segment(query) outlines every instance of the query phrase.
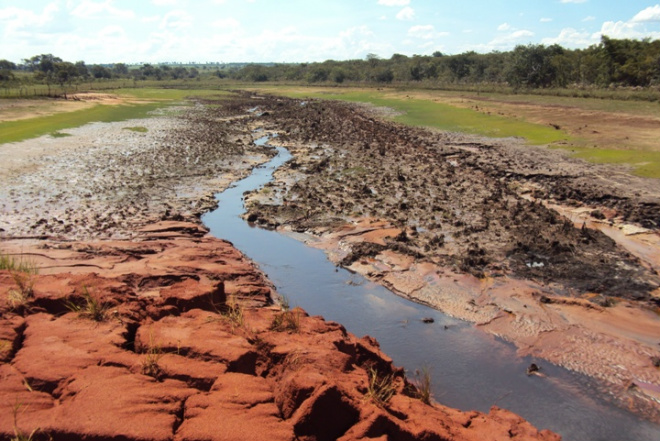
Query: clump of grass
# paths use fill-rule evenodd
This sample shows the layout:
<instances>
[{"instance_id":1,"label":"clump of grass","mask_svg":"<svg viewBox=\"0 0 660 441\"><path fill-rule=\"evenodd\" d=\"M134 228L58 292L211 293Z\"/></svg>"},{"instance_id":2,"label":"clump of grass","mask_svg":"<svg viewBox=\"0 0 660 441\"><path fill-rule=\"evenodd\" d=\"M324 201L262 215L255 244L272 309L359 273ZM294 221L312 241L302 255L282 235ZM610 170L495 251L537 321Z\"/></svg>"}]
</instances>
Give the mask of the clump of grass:
<instances>
[{"instance_id":1,"label":"clump of grass","mask_svg":"<svg viewBox=\"0 0 660 441\"><path fill-rule=\"evenodd\" d=\"M393 374L386 375L382 375L374 368L370 368L368 372L369 382L365 397L372 400L377 406L382 407L386 406L387 404L396 392L396 388L394 376Z\"/></svg>"},{"instance_id":2,"label":"clump of grass","mask_svg":"<svg viewBox=\"0 0 660 441\"><path fill-rule=\"evenodd\" d=\"M279 332L289 331L292 332L300 332L300 322L302 311L298 308L290 309L289 299L283 295L280 302L281 308L281 312L275 314L271 323L270 329Z\"/></svg>"},{"instance_id":3,"label":"clump of grass","mask_svg":"<svg viewBox=\"0 0 660 441\"><path fill-rule=\"evenodd\" d=\"M237 327L242 327L244 324L244 310L243 306L239 303L237 299L234 295L230 295L227 300L220 313L231 323L233 330Z\"/></svg>"},{"instance_id":4,"label":"clump of grass","mask_svg":"<svg viewBox=\"0 0 660 441\"><path fill-rule=\"evenodd\" d=\"M72 135L68 133L58 132L57 131L55 132L50 133L50 136L54 138L60 138L72 136Z\"/></svg>"},{"instance_id":5,"label":"clump of grass","mask_svg":"<svg viewBox=\"0 0 660 441\"><path fill-rule=\"evenodd\" d=\"M17 260L10 256L2 256L0 269L4 269L9 270L12 277L18 289L11 289L8 293L8 300L9 304L12 309L18 309L24 307L34 295L33 289L35 281L35 275L38 274L38 266L32 261L21 259Z\"/></svg>"},{"instance_id":6,"label":"clump of grass","mask_svg":"<svg viewBox=\"0 0 660 441\"><path fill-rule=\"evenodd\" d=\"M141 373L158 379L162 372L159 362L164 354L159 344L154 343L152 334L150 337L150 341L149 345L144 353L145 356L141 363Z\"/></svg>"},{"instance_id":7,"label":"clump of grass","mask_svg":"<svg viewBox=\"0 0 660 441\"><path fill-rule=\"evenodd\" d=\"M417 370L416 373L415 380L412 382L415 388L413 395L427 405L431 405L432 394L431 390L432 386L431 374L430 370L428 366L423 366L421 370Z\"/></svg>"},{"instance_id":8,"label":"clump of grass","mask_svg":"<svg viewBox=\"0 0 660 441\"><path fill-rule=\"evenodd\" d=\"M38 273L38 268L33 261L21 259L17 259L10 255L6 254L0 252L0 270L5 270L36 274Z\"/></svg>"},{"instance_id":9,"label":"clump of grass","mask_svg":"<svg viewBox=\"0 0 660 441\"><path fill-rule=\"evenodd\" d=\"M79 305L70 301L66 303L67 308L73 312L78 313L80 317L88 318L94 321L100 322L105 320L107 317L109 307L105 304L96 296L91 294L85 285L83 288L83 297L84 303L83 305Z\"/></svg>"},{"instance_id":10,"label":"clump of grass","mask_svg":"<svg viewBox=\"0 0 660 441\"><path fill-rule=\"evenodd\" d=\"M20 409L24 406L21 404L15 404L12 410L13 414L13 426L14 436L9 439L12 441L33 441L35 438L35 436L40 429L41 428L36 428L28 435L22 432L18 427L18 416Z\"/></svg>"},{"instance_id":11,"label":"clump of grass","mask_svg":"<svg viewBox=\"0 0 660 441\"><path fill-rule=\"evenodd\" d=\"M146 127L142 126L134 126L130 127L125 127L122 129L140 133L144 133L148 132L148 129Z\"/></svg>"}]
</instances>

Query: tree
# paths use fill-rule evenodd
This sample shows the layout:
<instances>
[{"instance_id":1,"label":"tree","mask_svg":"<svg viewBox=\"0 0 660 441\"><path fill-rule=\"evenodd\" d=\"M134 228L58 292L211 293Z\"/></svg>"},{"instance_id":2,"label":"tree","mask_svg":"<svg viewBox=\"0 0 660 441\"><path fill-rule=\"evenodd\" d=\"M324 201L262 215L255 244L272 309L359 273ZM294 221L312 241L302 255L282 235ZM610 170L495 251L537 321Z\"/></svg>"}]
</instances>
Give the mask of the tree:
<instances>
[{"instance_id":1,"label":"tree","mask_svg":"<svg viewBox=\"0 0 660 441\"><path fill-rule=\"evenodd\" d=\"M123 63L117 63L113 65L112 69L112 73L117 76L124 76L128 75L129 71L127 65Z\"/></svg>"},{"instance_id":2,"label":"tree","mask_svg":"<svg viewBox=\"0 0 660 441\"><path fill-rule=\"evenodd\" d=\"M28 70L32 72L40 72L46 74L53 72L55 63L64 61L61 58L53 56L52 54L43 54L34 56L29 59L25 59L24 62Z\"/></svg>"},{"instance_id":3,"label":"tree","mask_svg":"<svg viewBox=\"0 0 660 441\"><path fill-rule=\"evenodd\" d=\"M15 79L15 76L13 72L16 68L16 64L5 59L1 59L0 62L0 81L11 81Z\"/></svg>"},{"instance_id":4,"label":"tree","mask_svg":"<svg viewBox=\"0 0 660 441\"><path fill-rule=\"evenodd\" d=\"M63 91L66 99L66 92L63 85L67 84L70 85L73 81L73 80L79 76L77 67L73 63L67 62L56 62L53 67L54 68L53 75L54 80L59 84Z\"/></svg>"},{"instance_id":5,"label":"tree","mask_svg":"<svg viewBox=\"0 0 660 441\"><path fill-rule=\"evenodd\" d=\"M75 66L78 72L78 76L85 79L89 77L89 71L84 61L79 61L75 63Z\"/></svg>"},{"instance_id":6,"label":"tree","mask_svg":"<svg viewBox=\"0 0 660 441\"><path fill-rule=\"evenodd\" d=\"M111 71L107 67L100 65L93 65L90 70L93 77L97 79L108 79L112 77Z\"/></svg>"},{"instance_id":7,"label":"tree","mask_svg":"<svg viewBox=\"0 0 660 441\"><path fill-rule=\"evenodd\" d=\"M547 47L543 45L530 45L525 46L521 45L517 46L511 54L510 64L507 76L507 80L515 87L523 87L542 88L549 87L556 84L557 74L557 66L552 61L553 57L559 56L564 53L564 49L558 45L554 45Z\"/></svg>"}]
</instances>

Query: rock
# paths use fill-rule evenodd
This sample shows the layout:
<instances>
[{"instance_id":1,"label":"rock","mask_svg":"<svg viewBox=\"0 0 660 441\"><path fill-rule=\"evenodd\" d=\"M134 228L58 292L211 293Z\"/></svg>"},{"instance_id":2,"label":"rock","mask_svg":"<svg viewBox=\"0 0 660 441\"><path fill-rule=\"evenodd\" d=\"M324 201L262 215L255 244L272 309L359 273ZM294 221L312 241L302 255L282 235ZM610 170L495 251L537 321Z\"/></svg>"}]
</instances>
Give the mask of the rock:
<instances>
[{"instance_id":1,"label":"rock","mask_svg":"<svg viewBox=\"0 0 660 441\"><path fill-rule=\"evenodd\" d=\"M38 428L37 435L54 439L191 440L352 440L381 438L396 439L508 439L511 433L521 440L557 440L556 435L538 431L515 415L496 409L487 414L457 411L435 404L431 407L406 394L404 372L395 366L372 337L355 338L339 324L312 317L298 308L288 312L295 315L295 326L276 328L272 324L283 312L271 306L273 290L266 277L227 242L207 237L200 238L194 229L174 229L160 225L145 229L143 242L102 241L91 243L69 243L64 250L57 243L36 245L55 268L59 258L67 264L35 277L35 294L20 315L0 301L0 341L4 342L0 370L0 438L9 439L19 434L26 437ZM392 398L381 404L368 397L371 371L392 380ZM105 310L96 322L89 315L66 309L65 301L85 307L85 295L91 292ZM0 296L7 296L13 280L0 271ZM76 266L93 259L94 266Z\"/></svg>"}]
</instances>

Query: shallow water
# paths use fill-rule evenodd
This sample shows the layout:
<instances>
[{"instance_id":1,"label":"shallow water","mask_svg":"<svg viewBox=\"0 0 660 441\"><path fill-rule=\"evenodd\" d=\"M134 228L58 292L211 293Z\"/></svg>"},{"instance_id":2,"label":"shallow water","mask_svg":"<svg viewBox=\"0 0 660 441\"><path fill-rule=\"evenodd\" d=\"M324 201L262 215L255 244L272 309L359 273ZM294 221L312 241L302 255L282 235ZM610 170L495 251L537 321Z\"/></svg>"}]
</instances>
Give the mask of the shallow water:
<instances>
[{"instance_id":1,"label":"shallow water","mask_svg":"<svg viewBox=\"0 0 660 441\"><path fill-rule=\"evenodd\" d=\"M279 154L264 167L257 168L252 175L218 195L219 207L201 218L215 236L228 240L258 264L275 285L279 293L287 297L292 306L300 306L308 312L343 324L352 334L374 336L396 365L404 367L412 379L416 370L425 366L430 369L435 401L464 410L488 411L493 404L516 412L540 429L546 428L561 434L566 441L626 441L660 440L660 426L640 419L630 413L609 404L596 391L596 385L587 378L537 359L517 357L514 346L484 333L467 323L454 319L428 307L398 297L385 288L333 265L323 253L285 235L251 226L239 217L243 212L242 194L259 187L271 179L273 171L292 156L284 149L278 148ZM526 376L526 367L535 361L547 377ZM425 324L420 319L432 316L434 323ZM258 141L264 143L267 137Z\"/></svg>"}]
</instances>

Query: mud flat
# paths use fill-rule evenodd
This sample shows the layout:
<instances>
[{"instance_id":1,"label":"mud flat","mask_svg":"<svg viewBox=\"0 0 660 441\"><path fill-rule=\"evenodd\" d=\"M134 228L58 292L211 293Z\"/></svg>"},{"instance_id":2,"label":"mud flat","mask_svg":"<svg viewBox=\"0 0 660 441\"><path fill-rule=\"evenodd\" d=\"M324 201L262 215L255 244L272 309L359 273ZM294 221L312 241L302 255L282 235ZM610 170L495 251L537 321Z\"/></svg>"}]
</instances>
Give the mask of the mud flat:
<instances>
[{"instance_id":1,"label":"mud flat","mask_svg":"<svg viewBox=\"0 0 660 441\"><path fill-rule=\"evenodd\" d=\"M0 438L170 440L210 439L273 440L445 439L470 440L492 439L557 440L557 434L538 430L513 413L494 407L488 414L458 411L423 400L423 385L414 386L369 337L358 339L340 325L275 305L276 292L261 272L228 242L212 238L199 223L198 215L214 204L207 192L220 190L273 153L251 143L256 115L246 114L242 102L209 112L202 107L128 124L95 124L70 131L70 137L0 146L14 161L0 169L4 180L0 221L2 254L38 267L39 272L0 269ZM146 127L147 132L124 131L124 125Z\"/></svg>"},{"instance_id":2,"label":"mud flat","mask_svg":"<svg viewBox=\"0 0 660 441\"><path fill-rule=\"evenodd\" d=\"M388 287L402 295L468 321L517 345L520 355L533 355L600 380L604 391L619 405L660 421L660 335L657 227L660 223L660 187L656 181L632 177L625 170L588 164L547 148L526 146L518 139L495 140L409 128L384 121L372 109L334 102L245 97L245 107L257 108L261 126L280 135L273 142L286 147L295 158L275 173L275 181L247 197L247 220L288 233L326 251L331 260ZM604 228L592 228L599 221Z\"/></svg>"}]
</instances>

